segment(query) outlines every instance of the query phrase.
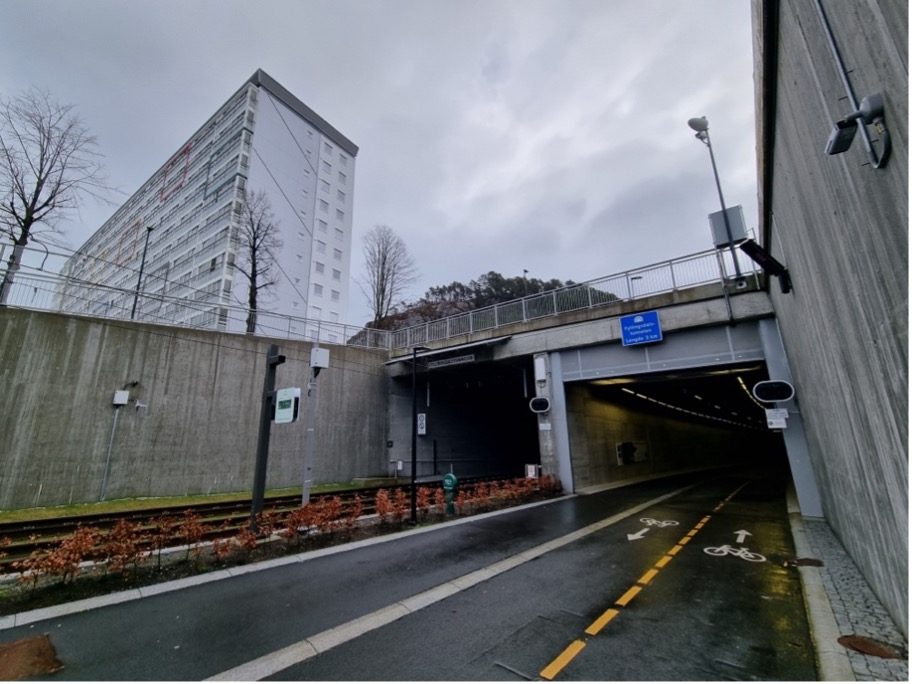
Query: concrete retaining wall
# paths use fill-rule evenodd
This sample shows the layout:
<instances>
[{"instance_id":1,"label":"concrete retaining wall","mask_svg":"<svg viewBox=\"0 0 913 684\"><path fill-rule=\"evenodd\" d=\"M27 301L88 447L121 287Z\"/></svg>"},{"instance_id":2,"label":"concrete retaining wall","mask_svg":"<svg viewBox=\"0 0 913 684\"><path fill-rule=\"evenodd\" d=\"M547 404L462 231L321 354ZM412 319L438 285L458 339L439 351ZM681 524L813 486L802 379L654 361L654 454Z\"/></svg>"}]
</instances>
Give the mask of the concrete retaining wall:
<instances>
[{"instance_id":1,"label":"concrete retaining wall","mask_svg":"<svg viewBox=\"0 0 913 684\"><path fill-rule=\"evenodd\" d=\"M271 339L10 309L0 309L0 509L97 501L110 445L111 457L106 499L251 490L267 347ZM386 355L353 348L330 346L330 367L319 374L315 482L337 482L386 473L387 376L383 365ZM302 484L305 425L303 397L300 421L287 425L273 425L267 486L271 488ZM277 370L277 387L307 387L311 344L283 340L275 342L288 360ZM114 391L127 388L131 402L117 413L112 403Z\"/></svg>"},{"instance_id":2,"label":"concrete retaining wall","mask_svg":"<svg viewBox=\"0 0 913 684\"><path fill-rule=\"evenodd\" d=\"M758 54L760 121L774 121L760 132L761 172L766 194L762 196L764 231L769 249L790 269L795 291L783 296L775 286L772 297L797 387L827 521L905 634L908 629L908 165L908 3L904 0L883 0L859 3L824 3L857 98L881 91L894 150L885 169L871 167L860 132L848 152L831 157L822 152L834 123L852 110L815 3L780 3L774 26L762 24ZM761 69L763 51L776 48L775 73ZM873 126L868 127L874 139L881 137Z\"/></svg>"}]
</instances>

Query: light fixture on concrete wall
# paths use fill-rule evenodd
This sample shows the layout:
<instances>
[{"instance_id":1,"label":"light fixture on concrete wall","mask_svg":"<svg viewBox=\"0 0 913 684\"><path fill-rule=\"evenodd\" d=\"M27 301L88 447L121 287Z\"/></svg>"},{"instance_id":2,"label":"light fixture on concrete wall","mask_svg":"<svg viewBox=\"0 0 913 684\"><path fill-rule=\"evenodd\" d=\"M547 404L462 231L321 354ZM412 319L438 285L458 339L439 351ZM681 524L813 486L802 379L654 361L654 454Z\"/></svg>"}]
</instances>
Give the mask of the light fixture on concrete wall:
<instances>
[{"instance_id":1,"label":"light fixture on concrete wall","mask_svg":"<svg viewBox=\"0 0 913 684\"><path fill-rule=\"evenodd\" d=\"M785 294L789 293L792 288L791 278L787 268L762 247L750 239L740 243L739 248L745 253L769 275L777 277L779 281L781 292Z\"/></svg>"},{"instance_id":2,"label":"light fixture on concrete wall","mask_svg":"<svg viewBox=\"0 0 913 684\"><path fill-rule=\"evenodd\" d=\"M876 93L863 98L859 109L836 122L825 148L825 154L834 155L844 153L851 147L857 131L860 127L860 121L864 125L874 125L881 136L882 144L882 153L879 157L868 144L868 148L875 168L883 168L891 151L890 136L885 125L883 99L880 93Z\"/></svg>"}]
</instances>

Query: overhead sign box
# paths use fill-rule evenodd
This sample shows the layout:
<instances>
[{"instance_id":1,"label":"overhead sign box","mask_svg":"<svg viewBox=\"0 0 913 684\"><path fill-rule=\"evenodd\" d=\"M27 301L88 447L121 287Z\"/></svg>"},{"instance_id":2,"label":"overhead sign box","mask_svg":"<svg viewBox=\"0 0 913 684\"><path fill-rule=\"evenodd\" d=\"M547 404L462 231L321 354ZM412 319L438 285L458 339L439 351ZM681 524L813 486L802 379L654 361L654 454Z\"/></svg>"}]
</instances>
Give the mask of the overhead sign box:
<instances>
[{"instance_id":1,"label":"overhead sign box","mask_svg":"<svg viewBox=\"0 0 913 684\"><path fill-rule=\"evenodd\" d=\"M659 319L658 311L649 311L627 316L622 316L620 320L622 339L622 344L625 346L657 342L662 341L663 337Z\"/></svg>"},{"instance_id":2,"label":"overhead sign box","mask_svg":"<svg viewBox=\"0 0 913 684\"><path fill-rule=\"evenodd\" d=\"M722 210L709 215L709 218L714 246L718 248L726 247L731 243L726 229L726 219L728 219L729 226L732 236L732 242L737 243L747 238L747 234L743 214L742 205L726 208L725 219Z\"/></svg>"}]
</instances>

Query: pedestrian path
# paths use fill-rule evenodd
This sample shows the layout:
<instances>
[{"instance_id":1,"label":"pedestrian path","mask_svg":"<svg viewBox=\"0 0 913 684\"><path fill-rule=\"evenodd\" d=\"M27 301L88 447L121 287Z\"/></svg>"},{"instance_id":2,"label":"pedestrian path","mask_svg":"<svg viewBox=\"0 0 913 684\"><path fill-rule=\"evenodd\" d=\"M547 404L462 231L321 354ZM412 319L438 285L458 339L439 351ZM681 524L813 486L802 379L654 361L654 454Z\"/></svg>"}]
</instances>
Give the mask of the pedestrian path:
<instances>
[{"instance_id":1,"label":"pedestrian path","mask_svg":"<svg viewBox=\"0 0 913 684\"><path fill-rule=\"evenodd\" d=\"M906 655L907 642L874 594L851 558L824 520L805 519L803 523L814 558L820 559L824 563L818 570L840 634L868 637L895 647ZM908 659L888 659L846 650L850 665L857 681L909 681Z\"/></svg>"}]
</instances>

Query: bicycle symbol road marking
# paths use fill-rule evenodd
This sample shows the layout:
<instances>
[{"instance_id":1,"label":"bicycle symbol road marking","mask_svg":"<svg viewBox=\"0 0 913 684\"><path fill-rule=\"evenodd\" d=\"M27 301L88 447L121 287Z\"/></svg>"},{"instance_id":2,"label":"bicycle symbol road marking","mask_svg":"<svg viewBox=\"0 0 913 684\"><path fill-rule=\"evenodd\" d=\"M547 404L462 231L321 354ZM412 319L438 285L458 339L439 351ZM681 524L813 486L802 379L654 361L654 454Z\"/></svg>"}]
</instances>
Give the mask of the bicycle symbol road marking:
<instances>
[{"instance_id":1,"label":"bicycle symbol road marking","mask_svg":"<svg viewBox=\"0 0 913 684\"><path fill-rule=\"evenodd\" d=\"M708 547L703 550L709 555L716 556L734 555L735 556L751 562L764 562L768 559L763 555L749 551L747 547L737 548L727 545L716 547Z\"/></svg>"},{"instance_id":2,"label":"bicycle symbol road marking","mask_svg":"<svg viewBox=\"0 0 913 684\"><path fill-rule=\"evenodd\" d=\"M663 528L669 526L676 526L679 524L678 521L672 520L659 521L652 518L643 518L639 520L645 524L649 526L654 526Z\"/></svg>"}]
</instances>

